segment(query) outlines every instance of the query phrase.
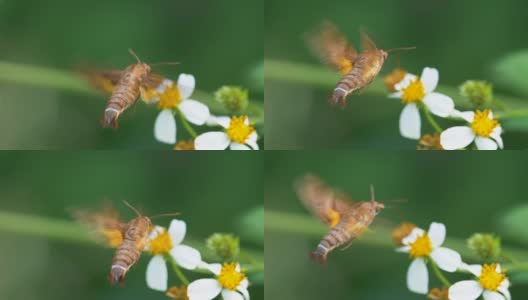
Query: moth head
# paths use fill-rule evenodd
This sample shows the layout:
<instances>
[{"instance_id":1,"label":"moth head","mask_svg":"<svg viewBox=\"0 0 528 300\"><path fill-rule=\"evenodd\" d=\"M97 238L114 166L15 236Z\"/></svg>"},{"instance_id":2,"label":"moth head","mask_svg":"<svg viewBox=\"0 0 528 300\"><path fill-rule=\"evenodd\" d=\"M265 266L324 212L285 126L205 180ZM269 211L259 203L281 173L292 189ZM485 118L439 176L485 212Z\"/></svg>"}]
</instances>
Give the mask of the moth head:
<instances>
[{"instance_id":1,"label":"moth head","mask_svg":"<svg viewBox=\"0 0 528 300\"><path fill-rule=\"evenodd\" d=\"M373 200L370 202L372 203L372 207L376 214L377 214L382 211L385 207L386 206L382 203L377 202Z\"/></svg>"},{"instance_id":2,"label":"moth head","mask_svg":"<svg viewBox=\"0 0 528 300\"><path fill-rule=\"evenodd\" d=\"M388 52L384 51L385 50L380 50L382 56L384 60L386 60L388 56Z\"/></svg>"}]
</instances>

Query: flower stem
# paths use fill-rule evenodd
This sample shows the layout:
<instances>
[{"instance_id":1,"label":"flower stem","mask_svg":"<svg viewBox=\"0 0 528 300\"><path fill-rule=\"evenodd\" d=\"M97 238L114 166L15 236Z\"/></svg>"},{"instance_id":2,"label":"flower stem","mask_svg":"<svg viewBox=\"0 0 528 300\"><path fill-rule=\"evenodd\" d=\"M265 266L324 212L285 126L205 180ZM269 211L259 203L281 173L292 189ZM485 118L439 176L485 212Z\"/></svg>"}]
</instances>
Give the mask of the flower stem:
<instances>
[{"instance_id":1,"label":"flower stem","mask_svg":"<svg viewBox=\"0 0 528 300\"><path fill-rule=\"evenodd\" d=\"M441 133L443 131L434 118L427 107L423 106L424 115L430 124L434 129L437 133Z\"/></svg>"},{"instance_id":2,"label":"flower stem","mask_svg":"<svg viewBox=\"0 0 528 300\"><path fill-rule=\"evenodd\" d=\"M431 259L430 261L433 271L437 277L442 283L444 286L445 287L447 288L451 286L451 284L447 278L446 278L433 260Z\"/></svg>"},{"instance_id":3,"label":"flower stem","mask_svg":"<svg viewBox=\"0 0 528 300\"><path fill-rule=\"evenodd\" d=\"M184 127L191 137L194 139L197 137L197 134L189 123L188 123L183 114L177 107L176 110L175 110L179 117Z\"/></svg>"},{"instance_id":4,"label":"flower stem","mask_svg":"<svg viewBox=\"0 0 528 300\"><path fill-rule=\"evenodd\" d=\"M165 259L171 266L173 270L182 283L187 286L189 283L189 281L185 276L177 264L172 256L167 254L166 256L165 254Z\"/></svg>"}]
</instances>

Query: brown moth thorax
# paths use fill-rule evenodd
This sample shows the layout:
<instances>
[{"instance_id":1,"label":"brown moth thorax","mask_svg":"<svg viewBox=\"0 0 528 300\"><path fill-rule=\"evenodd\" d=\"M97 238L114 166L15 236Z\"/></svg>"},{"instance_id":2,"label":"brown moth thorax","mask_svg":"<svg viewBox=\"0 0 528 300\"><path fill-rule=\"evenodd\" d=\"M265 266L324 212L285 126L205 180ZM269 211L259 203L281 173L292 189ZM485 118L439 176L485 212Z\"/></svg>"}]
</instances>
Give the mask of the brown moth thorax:
<instances>
[{"instance_id":1,"label":"brown moth thorax","mask_svg":"<svg viewBox=\"0 0 528 300\"><path fill-rule=\"evenodd\" d=\"M150 228L152 227L151 222L151 221L148 217L142 216L140 216L130 221L128 225L128 228L125 234L125 239L133 240L137 240L145 238L150 234Z\"/></svg>"}]
</instances>

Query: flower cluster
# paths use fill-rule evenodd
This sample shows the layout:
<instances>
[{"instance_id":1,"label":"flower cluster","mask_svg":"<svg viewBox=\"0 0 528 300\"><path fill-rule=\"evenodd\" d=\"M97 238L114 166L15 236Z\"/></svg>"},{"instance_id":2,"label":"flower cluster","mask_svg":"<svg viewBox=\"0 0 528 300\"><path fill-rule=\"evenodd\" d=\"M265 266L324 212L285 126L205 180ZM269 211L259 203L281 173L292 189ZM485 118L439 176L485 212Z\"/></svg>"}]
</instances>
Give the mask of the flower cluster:
<instances>
[{"instance_id":1,"label":"flower cluster","mask_svg":"<svg viewBox=\"0 0 528 300\"><path fill-rule=\"evenodd\" d=\"M168 229L158 226L154 226L148 239L145 251L152 256L146 270L146 282L148 287L157 291L165 292L167 296L174 299L205 300L212 299L221 294L224 300L250 300L248 289L249 282L244 271L237 262L220 263L207 263L203 261L199 251L189 246L182 244L186 233L186 223L179 220L173 220ZM202 278L189 283L179 268L190 270L199 269L210 273L215 278ZM170 265L178 276L183 286L176 286L168 287L168 269L166 265Z\"/></svg>"},{"instance_id":2,"label":"flower cluster","mask_svg":"<svg viewBox=\"0 0 528 300\"><path fill-rule=\"evenodd\" d=\"M407 73L400 69L395 70L385 78L386 87L391 93L388 97L401 99L404 106L399 119L400 134L404 137L409 139L420 140L418 150L451 150L464 149L473 143L475 148L479 150L495 150L504 146L501 136L502 128L499 122L490 109L486 109L471 111L460 111L456 109L452 98L441 93L435 92L439 81L439 73L437 69L425 67L420 77L413 74ZM480 106L490 104L492 97L491 85L478 81L469 81L460 88L463 96L469 98L471 103ZM435 120L433 116L459 120L467 122L466 126L456 126L443 130ZM426 134L422 138L420 109L422 110L427 120L436 131L435 135ZM438 137L438 143L434 137Z\"/></svg>"},{"instance_id":3,"label":"flower cluster","mask_svg":"<svg viewBox=\"0 0 528 300\"><path fill-rule=\"evenodd\" d=\"M464 262L460 254L454 250L442 246L446 237L446 228L444 224L433 222L427 231L408 223L404 223L393 231L393 238L398 246L397 251L407 253L412 260L407 273L407 286L410 291L420 294L428 295L429 299L474 300L482 295L485 300L510 300L511 296L508 289L510 284L505 272L498 263L485 264L481 265L476 264L470 265ZM464 280L451 284L441 271L452 273L457 272L474 275L474 279ZM445 287L429 289L429 283L428 264ZM482 245L481 241L477 241L478 245Z\"/></svg>"},{"instance_id":4,"label":"flower cluster","mask_svg":"<svg viewBox=\"0 0 528 300\"><path fill-rule=\"evenodd\" d=\"M220 116L213 116L210 112L209 107L201 102L191 98L195 88L195 79L193 75L181 73L176 83L169 79L164 79L158 87L150 89L142 89L141 94L142 100L148 104L154 104L160 111L155 121L154 128L154 136L156 140L162 143L173 145L175 150L223 150L228 148L232 150L259 150L257 143L258 135L254 125L246 115ZM216 94L219 101L223 101L228 110L237 113L244 110L248 106L247 91L238 88L222 87ZM178 115L184 128L192 138L192 140L177 141L177 119ZM205 125L221 127L222 131L212 131L203 133L199 135L193 130L192 125L201 126Z\"/></svg>"}]
</instances>

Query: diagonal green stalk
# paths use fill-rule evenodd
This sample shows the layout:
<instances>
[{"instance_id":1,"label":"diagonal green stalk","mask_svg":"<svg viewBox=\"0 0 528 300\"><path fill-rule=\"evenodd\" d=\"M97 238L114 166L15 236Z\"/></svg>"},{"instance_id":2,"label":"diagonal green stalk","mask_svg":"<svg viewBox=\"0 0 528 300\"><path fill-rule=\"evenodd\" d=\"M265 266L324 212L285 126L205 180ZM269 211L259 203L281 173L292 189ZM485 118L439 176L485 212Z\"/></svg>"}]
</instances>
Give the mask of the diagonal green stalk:
<instances>
[{"instance_id":1,"label":"diagonal green stalk","mask_svg":"<svg viewBox=\"0 0 528 300\"><path fill-rule=\"evenodd\" d=\"M189 286L189 281L185 276L181 270L172 256L167 254L167 255L164 256L165 260L170 264L174 272L183 284L187 286L188 284Z\"/></svg>"},{"instance_id":2,"label":"diagonal green stalk","mask_svg":"<svg viewBox=\"0 0 528 300\"><path fill-rule=\"evenodd\" d=\"M431 267L433 271L437 278L441 281L444 286L445 287L447 288L451 286L451 284L447 278L444 275L433 260L430 260Z\"/></svg>"},{"instance_id":3,"label":"diagonal green stalk","mask_svg":"<svg viewBox=\"0 0 528 300\"><path fill-rule=\"evenodd\" d=\"M96 95L100 95L100 92L91 87L87 80L82 77L80 73L69 72L45 67L41 67L0 61L0 82L5 82L29 86L55 89L82 94L91 96ZM208 106L210 110L216 114L229 114L229 111L220 103L216 101L211 93L195 90L192 97ZM241 113L249 114L252 121L259 125L264 123L264 109L262 104L251 101L245 111Z\"/></svg>"},{"instance_id":4,"label":"diagonal green stalk","mask_svg":"<svg viewBox=\"0 0 528 300\"><path fill-rule=\"evenodd\" d=\"M423 111L426 118L430 124L434 129L437 133L441 133L443 131L430 112L430 111L427 107L423 106L422 107Z\"/></svg>"},{"instance_id":5,"label":"diagonal green stalk","mask_svg":"<svg viewBox=\"0 0 528 300\"><path fill-rule=\"evenodd\" d=\"M182 124L191 137L194 139L197 137L197 134L192 127L185 118L185 117L181 111L180 109L176 108L175 111L178 115Z\"/></svg>"}]
</instances>

